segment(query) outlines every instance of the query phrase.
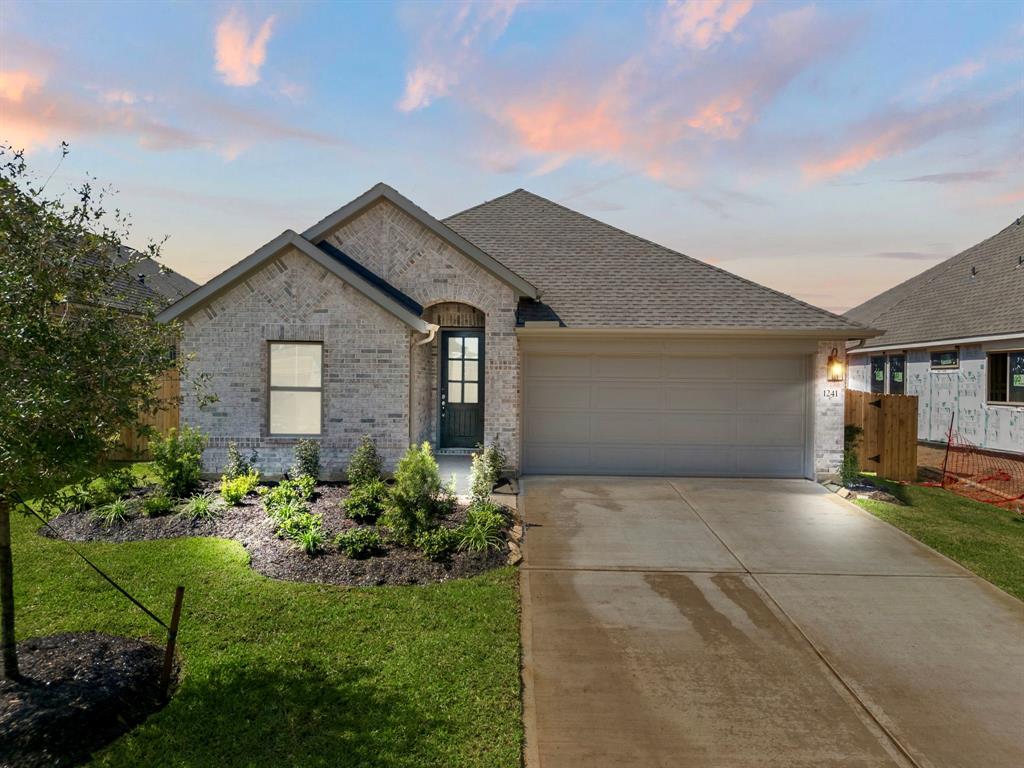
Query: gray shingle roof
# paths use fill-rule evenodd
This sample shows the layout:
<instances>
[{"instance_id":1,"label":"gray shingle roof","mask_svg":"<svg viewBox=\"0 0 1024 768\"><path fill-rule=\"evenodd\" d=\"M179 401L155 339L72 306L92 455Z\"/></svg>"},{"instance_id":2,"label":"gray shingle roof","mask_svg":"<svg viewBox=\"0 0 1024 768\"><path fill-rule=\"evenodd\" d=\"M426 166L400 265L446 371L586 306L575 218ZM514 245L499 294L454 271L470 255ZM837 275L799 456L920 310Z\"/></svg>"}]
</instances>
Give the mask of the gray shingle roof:
<instances>
[{"instance_id":1,"label":"gray shingle roof","mask_svg":"<svg viewBox=\"0 0 1024 768\"><path fill-rule=\"evenodd\" d=\"M995 235L848 311L845 317L883 330L885 334L869 341L867 348L1024 332L1024 266L1020 263L1024 254L1024 216Z\"/></svg>"},{"instance_id":2,"label":"gray shingle roof","mask_svg":"<svg viewBox=\"0 0 1024 768\"><path fill-rule=\"evenodd\" d=\"M112 306L129 311L138 311L150 306L162 308L174 302L199 286L192 280L162 265L147 256L133 263L129 274L121 273L116 276L109 300ZM138 259L138 253L123 247L118 256L118 262L124 264L130 259Z\"/></svg>"},{"instance_id":3,"label":"gray shingle roof","mask_svg":"<svg viewBox=\"0 0 1024 768\"><path fill-rule=\"evenodd\" d=\"M805 330L836 332L841 336L864 336L864 326L618 229L521 189L451 216L444 223L539 288L542 306L520 306L520 319L558 319L569 327L705 327L711 329L743 328L786 331Z\"/></svg>"}]
</instances>

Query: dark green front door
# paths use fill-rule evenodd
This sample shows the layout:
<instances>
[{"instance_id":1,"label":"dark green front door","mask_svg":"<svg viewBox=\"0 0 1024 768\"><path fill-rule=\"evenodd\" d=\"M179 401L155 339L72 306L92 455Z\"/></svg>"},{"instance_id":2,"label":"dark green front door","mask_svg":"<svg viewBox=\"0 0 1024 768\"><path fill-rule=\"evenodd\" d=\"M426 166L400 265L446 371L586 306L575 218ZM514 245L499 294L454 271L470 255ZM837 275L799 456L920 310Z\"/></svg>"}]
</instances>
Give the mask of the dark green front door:
<instances>
[{"instance_id":1,"label":"dark green front door","mask_svg":"<svg viewBox=\"0 0 1024 768\"><path fill-rule=\"evenodd\" d=\"M440 422L440 447L445 448L473 448L483 443L484 425L484 340L482 331L464 330L442 331L441 340Z\"/></svg>"}]
</instances>

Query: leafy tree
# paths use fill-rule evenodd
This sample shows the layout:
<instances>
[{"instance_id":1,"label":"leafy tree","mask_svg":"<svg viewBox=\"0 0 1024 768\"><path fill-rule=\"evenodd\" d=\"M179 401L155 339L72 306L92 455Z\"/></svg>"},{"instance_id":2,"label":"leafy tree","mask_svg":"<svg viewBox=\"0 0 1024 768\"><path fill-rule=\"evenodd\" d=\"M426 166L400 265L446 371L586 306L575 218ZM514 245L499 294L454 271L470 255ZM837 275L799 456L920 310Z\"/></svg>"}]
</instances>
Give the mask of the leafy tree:
<instances>
[{"instance_id":1,"label":"leafy tree","mask_svg":"<svg viewBox=\"0 0 1024 768\"><path fill-rule=\"evenodd\" d=\"M0 637L3 678L17 679L10 515L27 498L37 498L44 509L55 509L61 500L61 489L96 474L123 427L139 424L140 414L161 408L153 383L156 376L172 366L170 355L178 329L155 321L156 306L124 312L126 293L135 281L133 267L141 258L158 255L154 244L143 255L122 246L128 233L127 218L119 211L105 208L105 193L86 180L66 201L35 182L22 153L0 146L0 434Z\"/></svg>"}]
</instances>

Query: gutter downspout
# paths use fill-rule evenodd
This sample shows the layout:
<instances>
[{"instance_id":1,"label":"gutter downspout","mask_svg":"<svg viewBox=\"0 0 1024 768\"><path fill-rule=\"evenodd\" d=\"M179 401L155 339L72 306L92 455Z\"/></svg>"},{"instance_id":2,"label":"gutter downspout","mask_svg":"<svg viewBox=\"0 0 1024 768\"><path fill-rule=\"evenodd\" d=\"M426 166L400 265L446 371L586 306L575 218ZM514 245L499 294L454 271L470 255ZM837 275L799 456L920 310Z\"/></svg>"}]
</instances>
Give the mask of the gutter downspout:
<instances>
[{"instance_id":1,"label":"gutter downspout","mask_svg":"<svg viewBox=\"0 0 1024 768\"><path fill-rule=\"evenodd\" d=\"M410 445L417 442L416 436L413 435L413 390L414 384L412 355L410 355L410 369L407 414L409 414L409 435ZM441 328L439 325L428 323L428 330L425 337L416 341L411 345L411 349L429 344L435 339L437 331Z\"/></svg>"}]
</instances>

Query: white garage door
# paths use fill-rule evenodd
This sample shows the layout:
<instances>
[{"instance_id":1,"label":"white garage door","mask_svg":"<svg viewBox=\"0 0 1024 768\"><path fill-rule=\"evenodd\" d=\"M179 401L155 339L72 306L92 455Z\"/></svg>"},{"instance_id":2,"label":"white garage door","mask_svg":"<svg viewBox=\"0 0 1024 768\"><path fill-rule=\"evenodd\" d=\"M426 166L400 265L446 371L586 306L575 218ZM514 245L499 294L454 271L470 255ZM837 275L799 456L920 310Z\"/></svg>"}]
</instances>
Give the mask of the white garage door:
<instances>
[{"instance_id":1,"label":"white garage door","mask_svg":"<svg viewBox=\"0 0 1024 768\"><path fill-rule=\"evenodd\" d=\"M807 474L807 357L798 355L762 357L740 355L729 357L674 356L661 354L642 356L574 355L530 353L524 359L524 471L528 473L567 474L627 474L800 477Z\"/></svg>"}]
</instances>

